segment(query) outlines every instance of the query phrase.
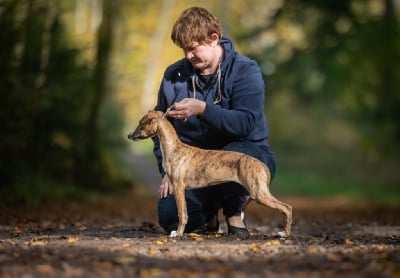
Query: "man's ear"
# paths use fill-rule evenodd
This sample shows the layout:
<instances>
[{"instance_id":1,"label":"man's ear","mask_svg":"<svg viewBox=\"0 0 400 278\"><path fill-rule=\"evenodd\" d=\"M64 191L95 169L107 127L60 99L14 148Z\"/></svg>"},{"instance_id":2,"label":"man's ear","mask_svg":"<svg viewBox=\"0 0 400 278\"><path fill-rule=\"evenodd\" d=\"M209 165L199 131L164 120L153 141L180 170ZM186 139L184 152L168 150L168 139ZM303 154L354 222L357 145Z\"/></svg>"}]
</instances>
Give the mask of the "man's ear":
<instances>
[{"instance_id":1,"label":"man's ear","mask_svg":"<svg viewBox=\"0 0 400 278\"><path fill-rule=\"evenodd\" d=\"M220 38L218 34L216 33L212 33L210 36L211 43L214 48L219 42Z\"/></svg>"}]
</instances>

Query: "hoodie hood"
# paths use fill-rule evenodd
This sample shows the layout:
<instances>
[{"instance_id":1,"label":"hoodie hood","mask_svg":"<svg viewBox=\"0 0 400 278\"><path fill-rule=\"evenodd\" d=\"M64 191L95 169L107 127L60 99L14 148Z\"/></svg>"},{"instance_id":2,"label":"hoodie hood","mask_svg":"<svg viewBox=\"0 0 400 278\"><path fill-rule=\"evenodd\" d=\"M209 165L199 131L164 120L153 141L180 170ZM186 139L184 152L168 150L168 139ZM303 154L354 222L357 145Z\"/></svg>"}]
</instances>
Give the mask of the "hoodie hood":
<instances>
[{"instance_id":1,"label":"hoodie hood","mask_svg":"<svg viewBox=\"0 0 400 278\"><path fill-rule=\"evenodd\" d=\"M230 64L236 53L234 46L231 40L227 38L223 37L220 40L219 44L221 45L224 51L224 55L223 60L221 66L222 70L223 70L228 66L226 65Z\"/></svg>"}]
</instances>

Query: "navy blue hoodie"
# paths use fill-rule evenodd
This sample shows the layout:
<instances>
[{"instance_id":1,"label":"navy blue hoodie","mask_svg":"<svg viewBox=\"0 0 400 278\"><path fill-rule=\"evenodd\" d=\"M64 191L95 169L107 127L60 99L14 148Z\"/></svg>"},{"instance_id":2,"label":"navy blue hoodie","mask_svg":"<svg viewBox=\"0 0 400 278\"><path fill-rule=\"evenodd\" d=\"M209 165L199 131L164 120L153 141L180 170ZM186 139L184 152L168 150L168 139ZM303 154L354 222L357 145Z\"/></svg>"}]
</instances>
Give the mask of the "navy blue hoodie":
<instances>
[{"instance_id":1,"label":"navy blue hoodie","mask_svg":"<svg viewBox=\"0 0 400 278\"><path fill-rule=\"evenodd\" d=\"M221 38L220 43L224 51L224 55L221 65L221 101L215 104L214 103L218 96L218 79L216 74L204 88L200 86L197 73L186 58L178 61L167 68L163 77L158 95L158 100L155 110L165 112L169 106L185 98L193 98L193 89L192 78L194 78L196 89L196 98L206 102L206 107L202 116L190 116L186 122L178 119L170 119L181 140L190 145L208 149L220 149L227 144L234 141L247 140L260 145L268 146L267 140L269 133L264 113L264 103L265 87L259 67L256 62L236 52L232 42L226 38ZM160 172L164 174L162 167L162 156L158 138L154 136L154 153L158 162Z\"/></svg>"}]
</instances>

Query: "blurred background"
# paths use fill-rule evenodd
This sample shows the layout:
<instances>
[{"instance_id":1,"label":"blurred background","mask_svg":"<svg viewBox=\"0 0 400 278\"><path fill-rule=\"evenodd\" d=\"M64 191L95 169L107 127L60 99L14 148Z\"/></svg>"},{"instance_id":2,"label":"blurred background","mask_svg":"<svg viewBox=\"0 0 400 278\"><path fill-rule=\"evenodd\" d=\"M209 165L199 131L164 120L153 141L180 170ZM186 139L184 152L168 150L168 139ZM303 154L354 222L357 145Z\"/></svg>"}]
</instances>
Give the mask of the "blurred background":
<instances>
[{"instance_id":1,"label":"blurred background","mask_svg":"<svg viewBox=\"0 0 400 278\"><path fill-rule=\"evenodd\" d=\"M157 92L163 72L167 66L183 56L182 51L172 43L169 37L173 23L183 10L192 6L204 6L221 19L225 35L233 40L239 52L256 60L261 67L266 84L265 110L271 133L270 141L276 156L278 171L271 188L274 194L289 196L335 197L400 204L400 45L400 0L228 0L185 1L181 0L78 0L72 1L50 0L0 0L0 156L0 204L38 204L56 200L87 200L100 195L126 191L144 184L156 188L160 179L152 153L152 141L148 140L138 143L127 140L127 133L137 126L138 119L155 105Z\"/></svg>"}]
</instances>

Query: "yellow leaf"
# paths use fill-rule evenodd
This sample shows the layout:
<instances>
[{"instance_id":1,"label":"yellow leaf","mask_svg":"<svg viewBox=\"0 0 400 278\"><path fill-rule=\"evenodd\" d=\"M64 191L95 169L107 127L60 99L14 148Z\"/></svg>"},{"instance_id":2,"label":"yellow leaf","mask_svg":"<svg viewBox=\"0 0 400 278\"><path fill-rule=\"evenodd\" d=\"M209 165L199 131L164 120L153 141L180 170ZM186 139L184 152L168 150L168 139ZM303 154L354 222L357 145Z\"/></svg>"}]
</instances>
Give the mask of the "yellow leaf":
<instances>
[{"instance_id":1,"label":"yellow leaf","mask_svg":"<svg viewBox=\"0 0 400 278\"><path fill-rule=\"evenodd\" d=\"M161 270L157 268L153 268L149 269L141 269L140 272L140 277L157 277L161 275Z\"/></svg>"},{"instance_id":2,"label":"yellow leaf","mask_svg":"<svg viewBox=\"0 0 400 278\"><path fill-rule=\"evenodd\" d=\"M147 251L147 252L149 255L153 255L157 254L157 250L151 247L149 247Z\"/></svg>"},{"instance_id":3,"label":"yellow leaf","mask_svg":"<svg viewBox=\"0 0 400 278\"><path fill-rule=\"evenodd\" d=\"M167 242L167 241L160 239L156 239L151 242L154 244L161 245Z\"/></svg>"},{"instance_id":4,"label":"yellow leaf","mask_svg":"<svg viewBox=\"0 0 400 278\"><path fill-rule=\"evenodd\" d=\"M126 249L130 248L132 245L129 243L127 243L122 246L122 247Z\"/></svg>"},{"instance_id":5,"label":"yellow leaf","mask_svg":"<svg viewBox=\"0 0 400 278\"><path fill-rule=\"evenodd\" d=\"M45 273L51 273L53 272L53 268L49 265L37 265L36 268L38 272Z\"/></svg>"},{"instance_id":6,"label":"yellow leaf","mask_svg":"<svg viewBox=\"0 0 400 278\"><path fill-rule=\"evenodd\" d=\"M270 240L272 241L268 241L263 244L263 247L270 246L279 246L281 244L279 240Z\"/></svg>"},{"instance_id":7,"label":"yellow leaf","mask_svg":"<svg viewBox=\"0 0 400 278\"><path fill-rule=\"evenodd\" d=\"M80 240L79 237L69 237L67 240L68 243L74 243Z\"/></svg>"},{"instance_id":8,"label":"yellow leaf","mask_svg":"<svg viewBox=\"0 0 400 278\"><path fill-rule=\"evenodd\" d=\"M311 253L317 253L318 252L318 248L314 246L312 246L308 248L308 252Z\"/></svg>"},{"instance_id":9,"label":"yellow leaf","mask_svg":"<svg viewBox=\"0 0 400 278\"><path fill-rule=\"evenodd\" d=\"M160 238L162 239L157 239L152 241L153 244L160 245L164 244L168 242L168 239L166 238Z\"/></svg>"},{"instance_id":10,"label":"yellow leaf","mask_svg":"<svg viewBox=\"0 0 400 278\"><path fill-rule=\"evenodd\" d=\"M194 238L200 237L202 236L196 233L189 233L188 236Z\"/></svg>"},{"instance_id":11,"label":"yellow leaf","mask_svg":"<svg viewBox=\"0 0 400 278\"><path fill-rule=\"evenodd\" d=\"M113 246L109 248L110 253L111 252L115 252L115 251L119 250L119 248L115 246Z\"/></svg>"},{"instance_id":12,"label":"yellow leaf","mask_svg":"<svg viewBox=\"0 0 400 278\"><path fill-rule=\"evenodd\" d=\"M260 250L260 246L258 244L254 243L252 243L252 248L253 252L258 252Z\"/></svg>"},{"instance_id":13,"label":"yellow leaf","mask_svg":"<svg viewBox=\"0 0 400 278\"><path fill-rule=\"evenodd\" d=\"M136 258L128 256L122 256L117 258L116 257L116 262L122 264L129 264L134 263L136 262Z\"/></svg>"},{"instance_id":14,"label":"yellow leaf","mask_svg":"<svg viewBox=\"0 0 400 278\"><path fill-rule=\"evenodd\" d=\"M29 244L32 246L42 246L46 244L47 244L47 242L43 240L37 240L39 241L34 241Z\"/></svg>"},{"instance_id":15,"label":"yellow leaf","mask_svg":"<svg viewBox=\"0 0 400 278\"><path fill-rule=\"evenodd\" d=\"M217 233L208 235L207 236L208 239L217 238L221 238L222 235L220 233Z\"/></svg>"},{"instance_id":16,"label":"yellow leaf","mask_svg":"<svg viewBox=\"0 0 400 278\"><path fill-rule=\"evenodd\" d=\"M346 238L345 240L345 244L348 245L353 245L354 244L350 239Z\"/></svg>"}]
</instances>

